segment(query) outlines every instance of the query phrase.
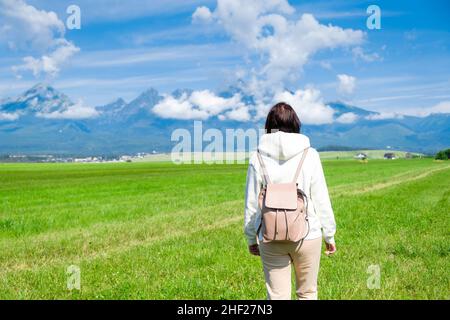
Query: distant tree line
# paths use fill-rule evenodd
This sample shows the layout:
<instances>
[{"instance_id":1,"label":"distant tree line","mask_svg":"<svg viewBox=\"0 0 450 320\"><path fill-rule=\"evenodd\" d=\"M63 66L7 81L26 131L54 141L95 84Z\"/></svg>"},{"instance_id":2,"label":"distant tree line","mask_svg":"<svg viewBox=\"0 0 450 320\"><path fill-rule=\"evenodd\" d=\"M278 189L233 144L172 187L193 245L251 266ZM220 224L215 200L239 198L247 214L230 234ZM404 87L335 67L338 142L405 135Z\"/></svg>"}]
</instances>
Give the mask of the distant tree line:
<instances>
[{"instance_id":1,"label":"distant tree line","mask_svg":"<svg viewBox=\"0 0 450 320\"><path fill-rule=\"evenodd\" d=\"M442 150L436 153L438 154L435 155L435 159L438 160L446 160L450 159L450 149L444 149L446 150Z\"/></svg>"}]
</instances>

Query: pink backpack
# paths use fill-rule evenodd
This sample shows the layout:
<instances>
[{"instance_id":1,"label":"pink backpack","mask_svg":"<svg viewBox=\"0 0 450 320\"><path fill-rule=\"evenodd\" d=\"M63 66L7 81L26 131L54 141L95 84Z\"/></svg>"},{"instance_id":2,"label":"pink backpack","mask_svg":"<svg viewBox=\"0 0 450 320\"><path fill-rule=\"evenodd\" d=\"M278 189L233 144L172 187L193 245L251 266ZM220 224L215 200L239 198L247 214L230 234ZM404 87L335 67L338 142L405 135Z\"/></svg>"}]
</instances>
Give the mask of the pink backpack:
<instances>
[{"instance_id":1,"label":"pink backpack","mask_svg":"<svg viewBox=\"0 0 450 320\"><path fill-rule=\"evenodd\" d=\"M265 243L275 241L286 241L297 242L304 239L309 232L309 226L307 210L308 204L306 195L302 190L298 188L297 180L309 148L305 148L303 153L293 180L291 183L271 183L265 166L259 150L257 152L258 158L261 165L265 185L262 187L258 198L261 211L261 223L256 234L262 229L263 241Z\"/></svg>"}]
</instances>

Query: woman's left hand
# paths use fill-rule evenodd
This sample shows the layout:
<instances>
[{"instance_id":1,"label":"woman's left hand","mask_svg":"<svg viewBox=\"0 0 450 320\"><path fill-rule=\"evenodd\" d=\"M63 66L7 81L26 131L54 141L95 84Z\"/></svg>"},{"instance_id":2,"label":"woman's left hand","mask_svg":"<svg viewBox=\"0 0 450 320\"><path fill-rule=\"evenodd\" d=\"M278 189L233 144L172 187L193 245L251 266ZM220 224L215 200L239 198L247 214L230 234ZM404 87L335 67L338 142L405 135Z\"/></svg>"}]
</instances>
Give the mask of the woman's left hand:
<instances>
[{"instance_id":1,"label":"woman's left hand","mask_svg":"<svg viewBox=\"0 0 450 320\"><path fill-rule=\"evenodd\" d=\"M255 245L249 245L249 250L250 254L257 256L259 256L260 255L259 248L258 244L253 244Z\"/></svg>"}]
</instances>

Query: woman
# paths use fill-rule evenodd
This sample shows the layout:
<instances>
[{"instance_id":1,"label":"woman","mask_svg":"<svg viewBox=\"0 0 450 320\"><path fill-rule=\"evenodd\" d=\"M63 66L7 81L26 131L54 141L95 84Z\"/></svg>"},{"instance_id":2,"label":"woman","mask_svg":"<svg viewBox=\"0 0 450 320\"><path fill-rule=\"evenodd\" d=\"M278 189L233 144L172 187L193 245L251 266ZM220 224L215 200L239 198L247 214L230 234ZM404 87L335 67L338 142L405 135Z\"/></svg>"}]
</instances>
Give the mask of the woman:
<instances>
[{"instance_id":1,"label":"woman","mask_svg":"<svg viewBox=\"0 0 450 320\"><path fill-rule=\"evenodd\" d=\"M247 176L244 225L250 253L261 256L265 277L268 299L291 299L291 265L293 265L296 277L296 294L298 299L317 299L317 280L321 253L322 235L325 241L327 255L333 254L336 250L334 238L336 227L334 216L321 163L318 152L314 148L309 148L305 158L301 172L297 181L298 187L306 193L308 202L309 232L305 238L298 242L262 242L262 233L256 234L261 222L261 213L258 204L258 197L263 181L263 175L260 163L255 153L250 160ZM290 182L296 170L305 148L310 147L309 137L299 133L301 124L297 115L291 106L285 103L278 103L269 110L265 126L266 133L261 137L258 148L270 179L274 183Z\"/></svg>"}]
</instances>

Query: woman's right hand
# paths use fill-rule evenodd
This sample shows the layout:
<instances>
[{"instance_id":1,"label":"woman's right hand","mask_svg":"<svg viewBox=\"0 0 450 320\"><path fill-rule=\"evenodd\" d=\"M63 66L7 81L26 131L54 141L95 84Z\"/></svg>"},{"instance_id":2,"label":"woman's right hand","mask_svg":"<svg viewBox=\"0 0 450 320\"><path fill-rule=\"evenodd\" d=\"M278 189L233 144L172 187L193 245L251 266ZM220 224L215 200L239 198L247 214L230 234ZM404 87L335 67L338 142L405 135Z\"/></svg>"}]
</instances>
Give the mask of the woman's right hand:
<instances>
[{"instance_id":1,"label":"woman's right hand","mask_svg":"<svg viewBox=\"0 0 450 320\"><path fill-rule=\"evenodd\" d=\"M328 256L332 255L336 252L337 248L336 250L336 244L333 244L325 243L326 245L326 249L325 254Z\"/></svg>"}]
</instances>

